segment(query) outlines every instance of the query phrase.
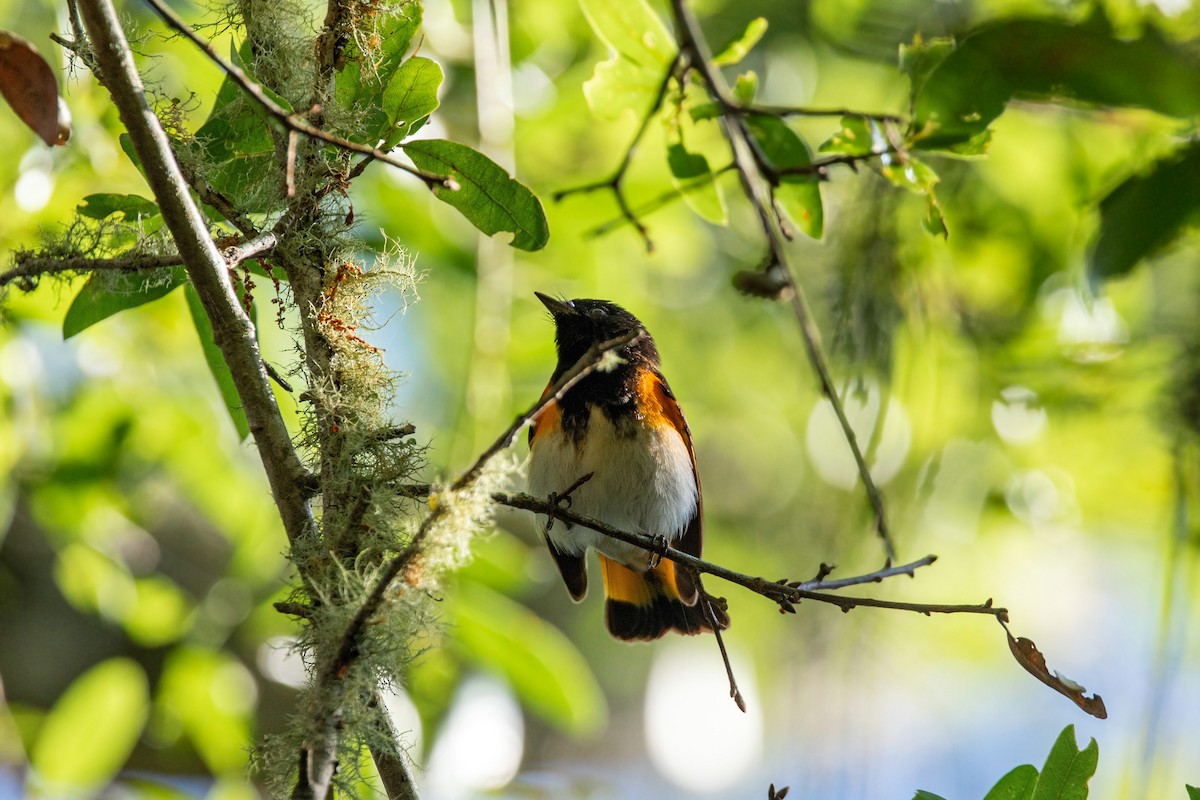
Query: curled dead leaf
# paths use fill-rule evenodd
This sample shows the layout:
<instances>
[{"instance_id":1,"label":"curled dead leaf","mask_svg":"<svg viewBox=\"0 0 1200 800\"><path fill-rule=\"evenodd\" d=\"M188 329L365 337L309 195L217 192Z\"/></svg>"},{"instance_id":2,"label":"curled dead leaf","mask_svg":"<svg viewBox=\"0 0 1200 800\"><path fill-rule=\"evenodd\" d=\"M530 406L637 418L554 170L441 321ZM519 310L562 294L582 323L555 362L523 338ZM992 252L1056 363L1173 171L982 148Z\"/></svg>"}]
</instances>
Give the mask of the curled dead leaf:
<instances>
[{"instance_id":1,"label":"curled dead leaf","mask_svg":"<svg viewBox=\"0 0 1200 800\"><path fill-rule=\"evenodd\" d=\"M24 123L28 126L49 146L65 144L71 135L70 116L59 94L54 70L29 41L8 31L0 30L0 93Z\"/></svg>"},{"instance_id":2,"label":"curled dead leaf","mask_svg":"<svg viewBox=\"0 0 1200 800\"><path fill-rule=\"evenodd\" d=\"M1009 646L1016 660L1032 675L1040 681L1069 699L1085 712L1099 719L1107 719L1107 713L1103 700L1099 695L1086 696L1084 687L1076 682L1048 669L1044 655L1039 651L1032 640L1021 637L1014 637L1006 630Z\"/></svg>"}]
</instances>

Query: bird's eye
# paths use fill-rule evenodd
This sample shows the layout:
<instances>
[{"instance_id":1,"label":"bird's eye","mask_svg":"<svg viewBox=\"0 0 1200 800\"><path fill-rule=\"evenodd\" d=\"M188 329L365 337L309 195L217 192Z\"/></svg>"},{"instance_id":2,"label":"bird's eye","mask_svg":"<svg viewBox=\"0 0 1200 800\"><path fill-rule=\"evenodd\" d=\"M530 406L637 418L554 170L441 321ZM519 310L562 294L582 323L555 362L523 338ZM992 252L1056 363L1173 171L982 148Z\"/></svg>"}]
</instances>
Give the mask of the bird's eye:
<instances>
[{"instance_id":1,"label":"bird's eye","mask_svg":"<svg viewBox=\"0 0 1200 800\"><path fill-rule=\"evenodd\" d=\"M593 318L601 318L607 316L607 311L602 307L598 306L594 307L588 311L588 315Z\"/></svg>"}]
</instances>

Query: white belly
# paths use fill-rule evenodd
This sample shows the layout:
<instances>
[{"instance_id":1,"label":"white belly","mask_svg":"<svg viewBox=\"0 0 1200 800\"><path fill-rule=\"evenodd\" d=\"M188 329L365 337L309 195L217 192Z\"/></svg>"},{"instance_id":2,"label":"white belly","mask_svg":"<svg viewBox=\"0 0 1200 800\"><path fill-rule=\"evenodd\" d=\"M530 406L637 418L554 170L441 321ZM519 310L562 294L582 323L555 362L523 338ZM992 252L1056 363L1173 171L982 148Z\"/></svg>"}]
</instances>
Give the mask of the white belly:
<instances>
[{"instance_id":1,"label":"white belly","mask_svg":"<svg viewBox=\"0 0 1200 800\"><path fill-rule=\"evenodd\" d=\"M620 435L602 410L592 409L584 444L577 447L565 437L539 437L532 443L528 493L541 498L564 491L581 476L593 471L594 476L571 494L570 510L599 520L618 529L665 537L669 542L680 539L697 508L697 488L689 453L680 435L671 428L650 429L639 426L636 436ZM577 555L584 553L589 546L632 568L645 571L648 559L646 551L579 526L569 528L557 520L548 535L558 550ZM539 524L544 526L546 518L538 516Z\"/></svg>"}]
</instances>

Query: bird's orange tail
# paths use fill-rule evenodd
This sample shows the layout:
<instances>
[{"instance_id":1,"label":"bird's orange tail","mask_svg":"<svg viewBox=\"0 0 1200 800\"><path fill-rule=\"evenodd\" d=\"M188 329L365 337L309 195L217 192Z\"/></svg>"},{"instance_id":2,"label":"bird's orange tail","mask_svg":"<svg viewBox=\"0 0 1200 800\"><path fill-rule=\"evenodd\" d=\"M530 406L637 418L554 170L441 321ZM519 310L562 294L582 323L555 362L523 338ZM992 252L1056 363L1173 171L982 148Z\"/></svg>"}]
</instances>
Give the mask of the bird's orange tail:
<instances>
[{"instance_id":1,"label":"bird's orange tail","mask_svg":"<svg viewBox=\"0 0 1200 800\"><path fill-rule=\"evenodd\" d=\"M673 628L688 636L711 630L713 626L702 604L693 596L690 604L684 601L677 582L676 565L668 559L664 559L653 569L641 574L602 555L600 559L602 577L606 596L606 626L614 637L624 640L655 640ZM729 618L723 609L714 605L712 611L721 630L729 627Z\"/></svg>"}]
</instances>

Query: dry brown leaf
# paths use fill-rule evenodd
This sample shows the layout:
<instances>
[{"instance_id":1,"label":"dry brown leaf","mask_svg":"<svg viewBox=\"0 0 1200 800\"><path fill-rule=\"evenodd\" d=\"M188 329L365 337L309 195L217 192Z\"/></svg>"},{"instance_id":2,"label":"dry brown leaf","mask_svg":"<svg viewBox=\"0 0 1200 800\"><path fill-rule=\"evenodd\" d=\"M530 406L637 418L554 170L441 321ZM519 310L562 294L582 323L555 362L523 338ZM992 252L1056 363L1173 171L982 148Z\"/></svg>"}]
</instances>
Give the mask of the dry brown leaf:
<instances>
[{"instance_id":1,"label":"dry brown leaf","mask_svg":"<svg viewBox=\"0 0 1200 800\"><path fill-rule=\"evenodd\" d=\"M1099 719L1107 719L1107 712L1102 698L1095 694L1089 697L1085 695L1086 689L1074 681L1048 669L1044 655L1037 648L1032 640L1021 637L1015 638L1006 631L1011 652L1019 663L1031 674L1043 683L1067 697L1085 712Z\"/></svg>"},{"instance_id":2,"label":"dry brown leaf","mask_svg":"<svg viewBox=\"0 0 1200 800\"><path fill-rule=\"evenodd\" d=\"M65 144L71 133L69 112L59 96L54 70L29 41L8 31L0 30L0 92L20 118L49 146Z\"/></svg>"}]
</instances>

